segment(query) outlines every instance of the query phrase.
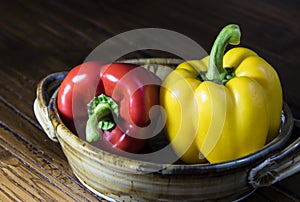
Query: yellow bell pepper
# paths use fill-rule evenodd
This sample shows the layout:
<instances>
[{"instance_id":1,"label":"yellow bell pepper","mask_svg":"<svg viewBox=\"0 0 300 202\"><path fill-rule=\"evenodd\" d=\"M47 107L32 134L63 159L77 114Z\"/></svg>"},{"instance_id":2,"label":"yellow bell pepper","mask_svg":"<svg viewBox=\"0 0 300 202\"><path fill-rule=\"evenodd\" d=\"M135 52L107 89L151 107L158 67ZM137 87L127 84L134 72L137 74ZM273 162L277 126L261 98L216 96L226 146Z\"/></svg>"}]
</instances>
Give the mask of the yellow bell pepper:
<instances>
[{"instance_id":1,"label":"yellow bell pepper","mask_svg":"<svg viewBox=\"0 0 300 202\"><path fill-rule=\"evenodd\" d=\"M282 100L282 91L280 81L276 72L267 62L250 49L239 47L230 49L224 56L225 50L228 44L237 45L240 43L240 30L238 25L232 24L225 26L216 39L209 56L201 60L188 61L181 64L167 76L162 85L160 95L160 104L164 107L166 115L166 123L165 130L168 137L174 150L181 159L187 163L199 163L206 159L211 163L217 163L235 159L252 153L262 148L267 142L272 140L278 133L281 121Z\"/></svg>"}]
</instances>

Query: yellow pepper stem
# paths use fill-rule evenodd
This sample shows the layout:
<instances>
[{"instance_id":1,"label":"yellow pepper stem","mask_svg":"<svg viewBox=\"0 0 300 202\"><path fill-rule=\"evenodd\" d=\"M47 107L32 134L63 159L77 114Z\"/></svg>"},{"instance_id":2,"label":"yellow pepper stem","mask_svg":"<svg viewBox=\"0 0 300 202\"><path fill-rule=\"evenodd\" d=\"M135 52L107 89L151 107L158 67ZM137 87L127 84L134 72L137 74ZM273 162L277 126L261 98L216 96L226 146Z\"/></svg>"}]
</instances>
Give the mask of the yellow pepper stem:
<instances>
[{"instance_id":1,"label":"yellow pepper stem","mask_svg":"<svg viewBox=\"0 0 300 202\"><path fill-rule=\"evenodd\" d=\"M228 44L235 45L239 45L240 41L241 34L239 26L235 24L229 24L223 28L217 37L214 43L210 53L210 58L209 63L208 70L206 74L206 80L212 81L216 83L222 84L226 78L229 73L223 67L223 56L226 48Z\"/></svg>"}]
</instances>

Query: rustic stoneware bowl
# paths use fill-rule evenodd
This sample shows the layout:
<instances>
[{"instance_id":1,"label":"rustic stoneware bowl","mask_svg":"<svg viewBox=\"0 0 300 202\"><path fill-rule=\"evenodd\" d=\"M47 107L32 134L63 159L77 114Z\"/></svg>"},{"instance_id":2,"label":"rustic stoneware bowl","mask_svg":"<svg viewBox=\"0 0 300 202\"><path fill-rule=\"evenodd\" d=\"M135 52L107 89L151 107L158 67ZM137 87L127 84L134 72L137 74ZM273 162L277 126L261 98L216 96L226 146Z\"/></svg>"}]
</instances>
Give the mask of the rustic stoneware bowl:
<instances>
[{"instance_id":1,"label":"rustic stoneware bowl","mask_svg":"<svg viewBox=\"0 0 300 202\"><path fill-rule=\"evenodd\" d=\"M37 97L34 103L34 111L37 119L49 137L54 141L58 141L64 152L74 173L77 177L88 189L110 201L174 201L237 200L247 196L258 187L263 186L268 186L278 181L299 171L300 167L299 159L300 138L296 137L293 143L291 140L291 134L295 123L290 110L285 103L282 112L282 124L279 136L259 151L252 154L236 160L217 164L198 164L192 165L176 164L168 165L132 159L107 152L89 144L72 133L68 129L60 119L56 106L56 91L67 72L60 72L49 75L40 82L37 89ZM176 59L140 59L127 61L141 65L158 75L162 80L170 71L170 67L173 68L183 61Z\"/></svg>"}]
</instances>

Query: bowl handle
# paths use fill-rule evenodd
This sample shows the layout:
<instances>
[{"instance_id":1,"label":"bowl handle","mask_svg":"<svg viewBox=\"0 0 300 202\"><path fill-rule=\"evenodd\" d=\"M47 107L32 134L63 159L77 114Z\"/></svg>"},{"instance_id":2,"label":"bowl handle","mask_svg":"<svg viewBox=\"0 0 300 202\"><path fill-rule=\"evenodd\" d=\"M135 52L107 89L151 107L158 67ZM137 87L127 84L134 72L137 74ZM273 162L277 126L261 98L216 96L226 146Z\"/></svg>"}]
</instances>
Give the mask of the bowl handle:
<instances>
[{"instance_id":1,"label":"bowl handle","mask_svg":"<svg viewBox=\"0 0 300 202\"><path fill-rule=\"evenodd\" d=\"M37 96L34 102L33 109L36 117L43 129L50 139L56 142L58 141L55 132L55 127L52 122L49 115L48 110L49 112L48 105L50 100L53 94L58 88L60 84L65 77L67 73L68 72L57 72L59 73L54 73L49 75L40 81L37 87L37 91L36 92Z\"/></svg>"},{"instance_id":2,"label":"bowl handle","mask_svg":"<svg viewBox=\"0 0 300 202\"><path fill-rule=\"evenodd\" d=\"M252 186L256 188L258 187L269 186L300 171L300 135L298 135L297 139L293 142L286 148L278 154L275 155L267 159L257 166L251 169L248 178L249 182ZM294 126L300 129L300 120L294 119Z\"/></svg>"}]
</instances>

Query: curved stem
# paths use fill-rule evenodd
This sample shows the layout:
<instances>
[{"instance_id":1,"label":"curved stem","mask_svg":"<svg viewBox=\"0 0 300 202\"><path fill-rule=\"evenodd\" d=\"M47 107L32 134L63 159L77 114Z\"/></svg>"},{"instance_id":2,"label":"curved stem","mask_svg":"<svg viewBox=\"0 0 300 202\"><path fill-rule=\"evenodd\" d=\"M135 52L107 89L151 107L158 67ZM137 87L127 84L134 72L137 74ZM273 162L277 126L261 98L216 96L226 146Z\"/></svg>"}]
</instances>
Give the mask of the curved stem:
<instances>
[{"instance_id":1,"label":"curved stem","mask_svg":"<svg viewBox=\"0 0 300 202\"><path fill-rule=\"evenodd\" d=\"M102 129L103 130L108 130L114 127L115 123L113 119L112 120L112 115L116 117L120 116L119 115L119 111L117 103L111 98L103 94L102 94L97 97L96 97L87 105L88 107L88 112L89 118L86 125L86 140L89 142L97 141L101 136L98 130L98 128Z\"/></svg>"},{"instance_id":2,"label":"curved stem","mask_svg":"<svg viewBox=\"0 0 300 202\"><path fill-rule=\"evenodd\" d=\"M223 67L223 56L226 48L228 44L235 45L239 45L240 41L241 34L239 26L235 24L229 24L223 28L217 37L215 41L211 50L210 55L208 70L206 76L207 80L213 81L217 83L222 83L222 81L226 76L227 72L226 71Z\"/></svg>"},{"instance_id":3,"label":"curved stem","mask_svg":"<svg viewBox=\"0 0 300 202\"><path fill-rule=\"evenodd\" d=\"M86 129L86 140L89 142L93 142L98 140L101 136L97 128L98 128L98 124L100 120L104 119L106 117L111 114L111 109L109 104L105 103L104 104L100 104L94 109L94 113L90 116L87 122Z\"/></svg>"}]
</instances>

